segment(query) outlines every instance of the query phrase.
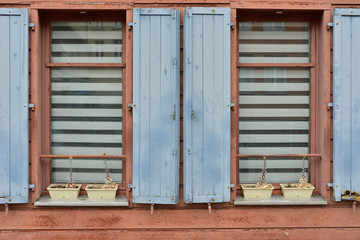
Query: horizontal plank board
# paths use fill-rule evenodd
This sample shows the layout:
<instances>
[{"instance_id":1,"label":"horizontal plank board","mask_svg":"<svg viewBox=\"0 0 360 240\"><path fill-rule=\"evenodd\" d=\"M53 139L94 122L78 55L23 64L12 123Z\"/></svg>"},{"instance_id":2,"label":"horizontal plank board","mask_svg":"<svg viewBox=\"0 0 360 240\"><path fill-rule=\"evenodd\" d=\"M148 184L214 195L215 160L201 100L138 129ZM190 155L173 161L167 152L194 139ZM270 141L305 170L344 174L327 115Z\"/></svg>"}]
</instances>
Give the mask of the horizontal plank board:
<instances>
[{"instance_id":1,"label":"horizontal plank board","mask_svg":"<svg viewBox=\"0 0 360 240\"><path fill-rule=\"evenodd\" d=\"M308 130L309 128L309 122L307 121L239 121L239 129L242 130Z\"/></svg>"},{"instance_id":2,"label":"horizontal plank board","mask_svg":"<svg viewBox=\"0 0 360 240\"><path fill-rule=\"evenodd\" d=\"M92 121L86 122L88 121L52 121L51 124L51 129L54 130L59 130L57 129L66 130L122 130L122 123L120 122L104 122L98 121L96 122Z\"/></svg>"},{"instance_id":3,"label":"horizontal plank board","mask_svg":"<svg viewBox=\"0 0 360 240\"><path fill-rule=\"evenodd\" d=\"M72 167L75 168L83 168L100 169L104 169L104 160L102 159L73 159L72 162ZM69 160L67 159L52 159L52 165L51 163L52 168L68 168L69 166ZM108 159L107 161L107 165L109 169L122 169L122 160L116 159Z\"/></svg>"},{"instance_id":4,"label":"horizontal plank board","mask_svg":"<svg viewBox=\"0 0 360 240\"><path fill-rule=\"evenodd\" d=\"M309 152L309 148L307 147L274 147L242 147L244 148L239 148L239 154L305 154Z\"/></svg>"},{"instance_id":5,"label":"horizontal plank board","mask_svg":"<svg viewBox=\"0 0 360 240\"><path fill-rule=\"evenodd\" d=\"M51 147L51 153L55 155L69 154L70 155L103 155L101 154L105 153L108 155L122 155L122 148L116 147L111 147L113 148L107 147Z\"/></svg>"},{"instance_id":6,"label":"horizontal plank board","mask_svg":"<svg viewBox=\"0 0 360 240\"><path fill-rule=\"evenodd\" d=\"M270 52L275 53L286 53L291 52L289 53L299 52L308 53L309 51L309 44L239 44L239 52L242 53L250 53L254 52L259 53L266 53Z\"/></svg>"},{"instance_id":7,"label":"horizontal plank board","mask_svg":"<svg viewBox=\"0 0 360 240\"><path fill-rule=\"evenodd\" d=\"M242 104L309 104L309 96L239 96L239 103Z\"/></svg>"},{"instance_id":8,"label":"horizontal plank board","mask_svg":"<svg viewBox=\"0 0 360 240\"><path fill-rule=\"evenodd\" d=\"M266 108L248 109L250 108L240 108L239 111L239 116L242 117L309 117L309 109L292 109Z\"/></svg>"},{"instance_id":9,"label":"horizontal plank board","mask_svg":"<svg viewBox=\"0 0 360 240\"><path fill-rule=\"evenodd\" d=\"M122 57L52 57L51 60L55 63L70 63L68 62L75 63L122 63Z\"/></svg>"},{"instance_id":10,"label":"horizontal plank board","mask_svg":"<svg viewBox=\"0 0 360 240\"><path fill-rule=\"evenodd\" d=\"M51 109L51 116L56 117L121 117L122 115L122 109L72 109L58 108L54 108L56 109Z\"/></svg>"},{"instance_id":11,"label":"horizontal plank board","mask_svg":"<svg viewBox=\"0 0 360 240\"><path fill-rule=\"evenodd\" d=\"M307 134L240 134L239 137L239 142L242 143L284 143L288 142L297 143L307 143L309 140L309 135Z\"/></svg>"},{"instance_id":12,"label":"horizontal plank board","mask_svg":"<svg viewBox=\"0 0 360 240\"><path fill-rule=\"evenodd\" d=\"M122 141L122 135L118 135L100 134L51 134L51 141L54 142L74 142L95 143L121 143Z\"/></svg>"},{"instance_id":13,"label":"horizontal plank board","mask_svg":"<svg viewBox=\"0 0 360 240\"><path fill-rule=\"evenodd\" d=\"M257 31L259 32L251 31L239 31L239 39L242 40L249 40L258 39L263 40L267 39L272 40L282 39L282 40L286 39L287 40L299 40L301 39L305 40L309 39L309 32L305 31L292 32L278 31Z\"/></svg>"},{"instance_id":14,"label":"horizontal plank board","mask_svg":"<svg viewBox=\"0 0 360 240\"><path fill-rule=\"evenodd\" d=\"M122 52L122 45L120 44L52 44L51 47L51 52Z\"/></svg>"},{"instance_id":15,"label":"horizontal plank board","mask_svg":"<svg viewBox=\"0 0 360 240\"><path fill-rule=\"evenodd\" d=\"M66 78L70 78L74 79L79 78L104 78L105 83L107 78L122 78L122 69L118 68L94 68L90 69L86 68L67 68L57 69L55 68L51 70L51 78L59 78L61 79Z\"/></svg>"},{"instance_id":16,"label":"horizontal plank board","mask_svg":"<svg viewBox=\"0 0 360 240\"><path fill-rule=\"evenodd\" d=\"M122 102L122 96L70 96L66 95L60 96L54 96L54 94L51 98L51 103L54 104L68 103L69 104L121 104Z\"/></svg>"},{"instance_id":17,"label":"horizontal plank board","mask_svg":"<svg viewBox=\"0 0 360 240\"><path fill-rule=\"evenodd\" d=\"M120 31L52 31L52 39L113 39L118 40L122 39L122 32Z\"/></svg>"},{"instance_id":18,"label":"horizontal plank board","mask_svg":"<svg viewBox=\"0 0 360 240\"><path fill-rule=\"evenodd\" d=\"M309 84L307 83L245 83L241 82L240 84L239 82L239 91L309 91Z\"/></svg>"},{"instance_id":19,"label":"horizontal plank board","mask_svg":"<svg viewBox=\"0 0 360 240\"><path fill-rule=\"evenodd\" d=\"M308 22L239 22L240 26L242 24L247 26L258 27L264 27L264 25L266 26L267 24L272 25L279 25L285 27L309 27L309 26Z\"/></svg>"}]
</instances>

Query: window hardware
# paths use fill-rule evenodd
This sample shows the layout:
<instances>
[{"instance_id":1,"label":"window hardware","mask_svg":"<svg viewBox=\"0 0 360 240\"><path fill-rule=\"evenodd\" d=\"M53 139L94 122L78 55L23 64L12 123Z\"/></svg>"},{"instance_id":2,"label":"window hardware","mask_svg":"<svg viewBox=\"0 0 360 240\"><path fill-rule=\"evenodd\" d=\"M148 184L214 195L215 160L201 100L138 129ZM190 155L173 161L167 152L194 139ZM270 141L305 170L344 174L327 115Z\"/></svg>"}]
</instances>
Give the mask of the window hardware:
<instances>
[{"instance_id":1,"label":"window hardware","mask_svg":"<svg viewBox=\"0 0 360 240\"><path fill-rule=\"evenodd\" d=\"M31 110L31 111L35 111L35 104L28 104L28 108L32 109ZM25 107L25 106L24 105L24 107Z\"/></svg>"},{"instance_id":2,"label":"window hardware","mask_svg":"<svg viewBox=\"0 0 360 240\"><path fill-rule=\"evenodd\" d=\"M28 25L29 29L30 27L32 31L35 31L35 24L33 23L29 23Z\"/></svg>"},{"instance_id":3,"label":"window hardware","mask_svg":"<svg viewBox=\"0 0 360 240\"><path fill-rule=\"evenodd\" d=\"M230 25L231 30L234 30L235 28L235 23L233 22L228 23L229 27Z\"/></svg>"}]
</instances>

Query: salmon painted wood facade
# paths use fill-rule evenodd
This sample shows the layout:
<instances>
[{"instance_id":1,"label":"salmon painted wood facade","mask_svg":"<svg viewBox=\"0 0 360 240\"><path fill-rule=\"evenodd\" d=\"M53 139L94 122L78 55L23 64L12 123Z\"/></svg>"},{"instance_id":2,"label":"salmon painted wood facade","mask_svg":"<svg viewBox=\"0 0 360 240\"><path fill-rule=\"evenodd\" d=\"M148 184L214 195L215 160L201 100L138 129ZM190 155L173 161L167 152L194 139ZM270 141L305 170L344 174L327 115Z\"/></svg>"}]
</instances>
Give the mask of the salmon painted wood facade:
<instances>
[{"instance_id":1,"label":"salmon painted wood facade","mask_svg":"<svg viewBox=\"0 0 360 240\"><path fill-rule=\"evenodd\" d=\"M356 239L360 234L360 210L357 205L360 182L357 144L360 140L358 125L359 85L357 78L360 0L256 1L217 0L101 1L32 1L4 0L0 5L0 211L0 239L298 239ZM275 186L272 197L264 201L244 199L240 183L257 183L262 168L263 157L267 157L267 181ZM68 156L73 156L72 167L75 183L82 183L79 200L51 200L46 189L50 184L67 182L69 167ZM84 187L89 183L102 183L105 178L104 157L113 181L119 184L116 200L89 201ZM298 182L302 169L306 174L307 180L316 187L310 200L287 200L282 197L280 183Z\"/></svg>"}]
</instances>

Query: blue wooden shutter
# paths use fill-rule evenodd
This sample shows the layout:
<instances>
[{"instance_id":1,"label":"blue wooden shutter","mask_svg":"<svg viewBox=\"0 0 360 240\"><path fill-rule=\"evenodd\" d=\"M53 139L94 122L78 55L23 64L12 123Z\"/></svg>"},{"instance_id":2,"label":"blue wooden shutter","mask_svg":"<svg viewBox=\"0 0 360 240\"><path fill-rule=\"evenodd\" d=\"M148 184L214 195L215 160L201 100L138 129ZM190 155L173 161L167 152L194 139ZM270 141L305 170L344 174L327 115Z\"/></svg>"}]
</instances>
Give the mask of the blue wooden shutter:
<instances>
[{"instance_id":1,"label":"blue wooden shutter","mask_svg":"<svg viewBox=\"0 0 360 240\"><path fill-rule=\"evenodd\" d=\"M180 67L179 63L180 53L180 30L179 11L174 9L134 9L133 42L133 203L174 204L178 203L179 173L179 161L180 97Z\"/></svg>"},{"instance_id":2,"label":"blue wooden shutter","mask_svg":"<svg viewBox=\"0 0 360 240\"><path fill-rule=\"evenodd\" d=\"M334 42L333 69L333 89L334 111L334 153L333 165L334 173L334 186L335 200L340 202L341 196L345 190L360 192L360 119L360 66L360 9L335 9L334 14L334 33L333 38Z\"/></svg>"},{"instance_id":3,"label":"blue wooden shutter","mask_svg":"<svg viewBox=\"0 0 360 240\"><path fill-rule=\"evenodd\" d=\"M28 203L28 100L28 9L0 9L0 108L0 203Z\"/></svg>"},{"instance_id":4,"label":"blue wooden shutter","mask_svg":"<svg viewBox=\"0 0 360 240\"><path fill-rule=\"evenodd\" d=\"M230 8L186 8L184 19L184 201L188 203L226 202L230 202Z\"/></svg>"}]
</instances>

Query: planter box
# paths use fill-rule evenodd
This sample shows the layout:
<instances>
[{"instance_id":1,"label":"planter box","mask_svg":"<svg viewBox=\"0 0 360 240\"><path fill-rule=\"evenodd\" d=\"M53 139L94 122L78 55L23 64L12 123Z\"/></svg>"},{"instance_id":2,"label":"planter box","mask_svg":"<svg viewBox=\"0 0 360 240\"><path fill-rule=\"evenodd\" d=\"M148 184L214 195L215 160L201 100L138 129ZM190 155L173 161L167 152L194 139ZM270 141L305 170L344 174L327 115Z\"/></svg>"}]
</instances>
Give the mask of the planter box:
<instances>
[{"instance_id":1,"label":"planter box","mask_svg":"<svg viewBox=\"0 0 360 240\"><path fill-rule=\"evenodd\" d=\"M51 198L54 199L61 199L65 200L69 199L76 199L78 198L81 186L81 184L75 184L75 187L77 188L66 188L66 185L68 184L51 184L47 189L49 192Z\"/></svg>"},{"instance_id":2,"label":"planter box","mask_svg":"<svg viewBox=\"0 0 360 240\"><path fill-rule=\"evenodd\" d=\"M315 187L311 185L311 188L298 188L296 184L294 183L295 184L280 184L284 198L291 199L309 199L312 195L312 193L315 188ZM290 185L290 187L288 186Z\"/></svg>"},{"instance_id":3,"label":"planter box","mask_svg":"<svg viewBox=\"0 0 360 240\"><path fill-rule=\"evenodd\" d=\"M85 189L87 192L88 198L91 199L115 199L117 188L118 190L118 184L115 185L115 188L103 189L102 190L103 184L89 184Z\"/></svg>"},{"instance_id":4,"label":"planter box","mask_svg":"<svg viewBox=\"0 0 360 240\"><path fill-rule=\"evenodd\" d=\"M253 199L268 199L271 197L274 187L270 184L271 188L255 188L256 184L241 184L241 185L243 192L244 198Z\"/></svg>"}]
</instances>

